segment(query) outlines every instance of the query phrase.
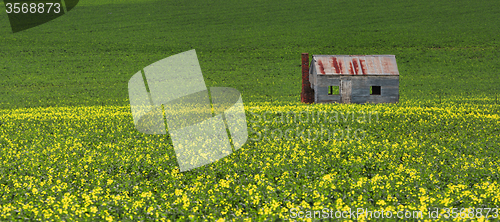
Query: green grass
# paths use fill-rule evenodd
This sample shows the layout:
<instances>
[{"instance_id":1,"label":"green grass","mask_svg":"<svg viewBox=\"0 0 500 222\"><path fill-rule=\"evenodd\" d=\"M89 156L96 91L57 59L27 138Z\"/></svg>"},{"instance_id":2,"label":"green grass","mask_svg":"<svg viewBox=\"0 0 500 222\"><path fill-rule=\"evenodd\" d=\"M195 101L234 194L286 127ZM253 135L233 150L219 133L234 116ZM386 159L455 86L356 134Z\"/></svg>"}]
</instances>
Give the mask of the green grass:
<instances>
[{"instance_id":1,"label":"green grass","mask_svg":"<svg viewBox=\"0 0 500 222\"><path fill-rule=\"evenodd\" d=\"M289 218L292 207L307 210L362 208L373 210L423 210L427 217L427 208L500 208L499 183L499 110L500 34L498 27L500 4L497 0L471 1L442 1L420 0L408 2L396 1L275 1L253 0L223 1L105 1L90 0L82 2L66 15L43 25L15 34L11 33L4 7L0 9L0 220L145 220L164 219L179 220L253 219ZM134 129L128 98L127 85L129 78L143 68L160 59L195 48L207 85L233 87L241 91L247 114L249 140L243 148L219 161L187 172L179 173L174 151L168 136L141 134ZM301 80L300 54L304 52L315 54L395 54L400 74L400 104L300 104ZM338 121L312 122L303 119L289 122L275 121L284 113L314 114L322 111L340 114ZM361 122L346 118L348 114L377 113L377 121ZM320 129L348 133L351 137L327 137ZM319 138L300 138L302 131L318 133ZM296 136L289 140L279 134L288 130ZM365 133L363 138L351 136L355 130Z\"/></svg>"},{"instance_id":2,"label":"green grass","mask_svg":"<svg viewBox=\"0 0 500 222\"><path fill-rule=\"evenodd\" d=\"M179 2L167 1L119 4L120 1L112 2L86 1L70 13L44 25L15 34L11 33L6 19L0 21L2 41L0 68L3 77L0 81L1 108L78 105L127 105L127 81L138 70L160 59L195 48L208 86L228 86L237 88L242 92L245 101L298 101L300 92L300 53L305 52L312 54L395 54L401 76L401 100L432 98L435 94L450 95L467 95L492 98L498 91L499 38L496 19L500 14L497 1L442 1L438 3L420 0L407 3L397 1L373 2L347 1L326 3L297 1L276 2L260 1L215 2L185 1ZM6 13L1 9L2 16L6 18Z\"/></svg>"}]
</instances>

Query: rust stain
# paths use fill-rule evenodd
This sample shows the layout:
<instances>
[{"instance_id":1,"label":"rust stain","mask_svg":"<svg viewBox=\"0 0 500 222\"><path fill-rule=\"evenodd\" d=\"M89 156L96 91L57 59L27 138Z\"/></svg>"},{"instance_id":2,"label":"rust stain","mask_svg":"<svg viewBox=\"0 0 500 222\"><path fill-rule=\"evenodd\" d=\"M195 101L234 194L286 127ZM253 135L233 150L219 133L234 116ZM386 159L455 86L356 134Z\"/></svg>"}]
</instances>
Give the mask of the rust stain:
<instances>
[{"instance_id":1,"label":"rust stain","mask_svg":"<svg viewBox=\"0 0 500 222\"><path fill-rule=\"evenodd\" d=\"M386 58L381 58L381 63L383 71L381 72L388 73L386 74L391 73L390 67L390 63L389 65L390 61Z\"/></svg>"},{"instance_id":2,"label":"rust stain","mask_svg":"<svg viewBox=\"0 0 500 222\"><path fill-rule=\"evenodd\" d=\"M366 57L367 74L370 74L377 73L376 68L374 62L375 62L375 58L373 57Z\"/></svg>"},{"instance_id":3,"label":"rust stain","mask_svg":"<svg viewBox=\"0 0 500 222\"><path fill-rule=\"evenodd\" d=\"M343 55L326 56L322 55L316 59L315 65L317 69L317 73L325 75L329 74L332 75L399 75L398 68L395 59L393 55L371 55L365 56Z\"/></svg>"},{"instance_id":4,"label":"rust stain","mask_svg":"<svg viewBox=\"0 0 500 222\"><path fill-rule=\"evenodd\" d=\"M354 58L353 60L352 58L352 63L354 67L354 72L355 72L354 74L358 75L359 71L358 63L356 58Z\"/></svg>"},{"instance_id":5,"label":"rust stain","mask_svg":"<svg viewBox=\"0 0 500 222\"><path fill-rule=\"evenodd\" d=\"M350 64L349 71L350 74L354 74L353 68L353 64L352 63L348 63Z\"/></svg>"},{"instance_id":6,"label":"rust stain","mask_svg":"<svg viewBox=\"0 0 500 222\"><path fill-rule=\"evenodd\" d=\"M384 58L384 63L387 67L389 69L385 70L385 72L390 74L393 75L397 75L397 69L395 61L393 63L393 59L391 58Z\"/></svg>"},{"instance_id":7,"label":"rust stain","mask_svg":"<svg viewBox=\"0 0 500 222\"><path fill-rule=\"evenodd\" d=\"M336 57L333 57L332 60L332 65L335 69L335 73L339 74L341 73L341 69L339 63L339 62Z\"/></svg>"},{"instance_id":8,"label":"rust stain","mask_svg":"<svg viewBox=\"0 0 500 222\"><path fill-rule=\"evenodd\" d=\"M376 70L377 73L383 73L383 69L381 65L381 63L382 63L380 58L382 57L376 57L375 59L374 57L374 61L376 59L375 63L374 63Z\"/></svg>"},{"instance_id":9,"label":"rust stain","mask_svg":"<svg viewBox=\"0 0 500 222\"><path fill-rule=\"evenodd\" d=\"M326 74L324 68L323 64L321 60L318 60L318 63L321 74Z\"/></svg>"},{"instance_id":10,"label":"rust stain","mask_svg":"<svg viewBox=\"0 0 500 222\"><path fill-rule=\"evenodd\" d=\"M359 59L359 61L361 69L362 74L365 75L367 74L366 66L365 62L367 61L365 60Z\"/></svg>"},{"instance_id":11,"label":"rust stain","mask_svg":"<svg viewBox=\"0 0 500 222\"><path fill-rule=\"evenodd\" d=\"M343 64L343 60L339 60L338 63L339 61L339 65L340 73L345 73L344 70Z\"/></svg>"}]
</instances>

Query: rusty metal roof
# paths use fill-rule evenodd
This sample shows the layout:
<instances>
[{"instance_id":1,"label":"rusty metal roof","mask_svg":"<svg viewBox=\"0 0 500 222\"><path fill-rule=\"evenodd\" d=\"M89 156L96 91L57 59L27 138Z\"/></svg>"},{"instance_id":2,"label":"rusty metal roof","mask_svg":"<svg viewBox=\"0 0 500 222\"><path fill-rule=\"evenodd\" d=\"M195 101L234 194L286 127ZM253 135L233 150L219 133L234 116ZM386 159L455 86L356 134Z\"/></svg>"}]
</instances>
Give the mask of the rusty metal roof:
<instances>
[{"instance_id":1,"label":"rusty metal roof","mask_svg":"<svg viewBox=\"0 0 500 222\"><path fill-rule=\"evenodd\" d=\"M399 73L396 62L395 55L314 55L311 64L310 73L313 73L329 75L399 75Z\"/></svg>"}]
</instances>

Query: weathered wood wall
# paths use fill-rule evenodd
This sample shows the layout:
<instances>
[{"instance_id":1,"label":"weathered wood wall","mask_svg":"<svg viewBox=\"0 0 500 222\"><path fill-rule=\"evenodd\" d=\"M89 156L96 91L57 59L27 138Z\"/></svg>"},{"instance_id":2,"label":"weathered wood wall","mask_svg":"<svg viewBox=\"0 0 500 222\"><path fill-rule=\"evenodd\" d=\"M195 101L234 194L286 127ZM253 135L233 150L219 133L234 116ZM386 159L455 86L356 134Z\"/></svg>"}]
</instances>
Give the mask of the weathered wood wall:
<instances>
[{"instance_id":1,"label":"weathered wood wall","mask_svg":"<svg viewBox=\"0 0 500 222\"><path fill-rule=\"evenodd\" d=\"M394 103L399 102L399 76L350 76L328 75L316 75L313 77L315 94L315 103L329 103L333 102L350 103ZM340 95L328 95L328 86L340 86ZM370 86L381 86L381 95L370 95Z\"/></svg>"}]
</instances>

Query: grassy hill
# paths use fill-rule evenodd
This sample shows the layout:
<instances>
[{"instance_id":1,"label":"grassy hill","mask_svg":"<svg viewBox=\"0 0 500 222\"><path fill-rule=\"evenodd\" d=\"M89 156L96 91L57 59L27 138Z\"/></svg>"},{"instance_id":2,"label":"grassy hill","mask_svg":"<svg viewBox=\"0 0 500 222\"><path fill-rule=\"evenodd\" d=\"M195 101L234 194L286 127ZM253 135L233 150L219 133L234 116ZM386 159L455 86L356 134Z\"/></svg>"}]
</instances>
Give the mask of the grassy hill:
<instances>
[{"instance_id":1,"label":"grassy hill","mask_svg":"<svg viewBox=\"0 0 500 222\"><path fill-rule=\"evenodd\" d=\"M0 9L0 220L191 220L244 219L265 220L295 218L326 209L335 212L362 209L395 213L388 221L397 220L396 212L421 212L425 218L431 218L435 209L440 208L441 218L451 215L451 210L470 213L470 219L497 218L500 206L499 129L500 121L498 105L500 61L500 3L496 0L386 1L297 1L293 0L275 1L254 0L216 1L87 0L81 2L68 14L46 24L14 34L10 30L4 5ZM144 67L159 60L195 48L207 86L233 87L241 91L247 114L249 139L242 149L216 162L181 174L169 136L141 134L134 129L128 98L127 85L129 78ZM395 54L400 74L400 104L300 104L301 80L300 55L303 51L312 54ZM352 219L362 220L375 218L361 214ZM328 118L311 118L325 112ZM288 118L287 113L299 115L298 119Z\"/></svg>"},{"instance_id":2,"label":"grassy hill","mask_svg":"<svg viewBox=\"0 0 500 222\"><path fill-rule=\"evenodd\" d=\"M362 2L358 1L336 1L332 2L286 1L275 2L263 1L83 1L77 10L44 25L15 34L11 33L5 11L1 9L0 32L2 43L0 69L4 78L0 79L1 108L78 105L127 105L127 81L138 70L160 59L195 48L208 86L228 86L238 88L243 94L245 101L297 101L300 91L300 53L305 52L312 54L395 54L401 75L401 100L432 98L437 94L450 95L463 95L493 98L498 89L499 40L497 19L500 13L497 1L445 1L435 2L421 0L406 4L399 1Z\"/></svg>"}]
</instances>

